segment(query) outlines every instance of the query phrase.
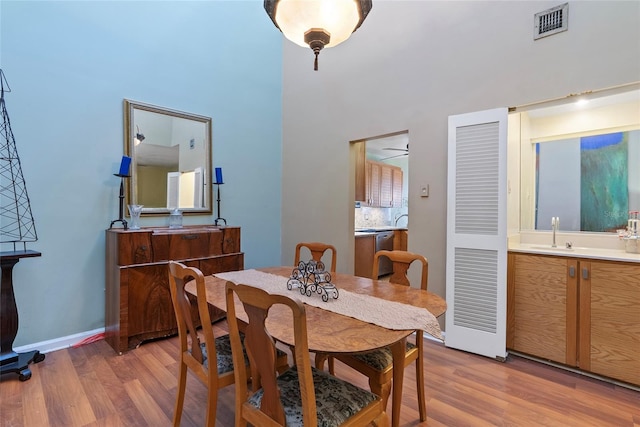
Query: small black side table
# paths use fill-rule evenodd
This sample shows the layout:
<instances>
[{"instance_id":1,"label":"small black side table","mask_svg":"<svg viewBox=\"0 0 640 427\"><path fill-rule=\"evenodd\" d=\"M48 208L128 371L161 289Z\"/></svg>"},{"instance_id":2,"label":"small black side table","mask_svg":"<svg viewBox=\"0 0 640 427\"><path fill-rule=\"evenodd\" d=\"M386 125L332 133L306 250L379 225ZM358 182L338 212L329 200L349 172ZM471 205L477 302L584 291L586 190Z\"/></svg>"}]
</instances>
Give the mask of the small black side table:
<instances>
[{"instance_id":1,"label":"small black side table","mask_svg":"<svg viewBox=\"0 0 640 427\"><path fill-rule=\"evenodd\" d=\"M18 328L18 314L13 287L12 271L14 266L18 263L21 258L34 257L42 256L40 252L28 250L21 251L8 251L0 252L0 264L2 272L0 294L0 374L11 372L19 373L19 380L24 381L30 379L32 374L27 365L32 362L37 363L45 360L45 355L36 350L22 353L16 353L13 349L13 343L17 334Z\"/></svg>"}]
</instances>

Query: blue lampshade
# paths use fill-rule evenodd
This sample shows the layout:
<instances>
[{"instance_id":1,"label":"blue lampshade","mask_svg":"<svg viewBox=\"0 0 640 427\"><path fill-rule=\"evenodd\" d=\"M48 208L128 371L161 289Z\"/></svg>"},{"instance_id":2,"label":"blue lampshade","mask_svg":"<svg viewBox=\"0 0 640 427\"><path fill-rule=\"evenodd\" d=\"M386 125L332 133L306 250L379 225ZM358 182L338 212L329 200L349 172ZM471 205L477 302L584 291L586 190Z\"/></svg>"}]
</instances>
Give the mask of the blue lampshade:
<instances>
[{"instance_id":1,"label":"blue lampshade","mask_svg":"<svg viewBox=\"0 0 640 427\"><path fill-rule=\"evenodd\" d=\"M119 173L118 172L117 176L124 177L129 177L130 175L130 171L131 157L125 156L123 156L121 162Z\"/></svg>"},{"instance_id":2,"label":"blue lampshade","mask_svg":"<svg viewBox=\"0 0 640 427\"><path fill-rule=\"evenodd\" d=\"M214 184L223 184L222 169L223 168L217 167L215 169L215 180Z\"/></svg>"}]
</instances>

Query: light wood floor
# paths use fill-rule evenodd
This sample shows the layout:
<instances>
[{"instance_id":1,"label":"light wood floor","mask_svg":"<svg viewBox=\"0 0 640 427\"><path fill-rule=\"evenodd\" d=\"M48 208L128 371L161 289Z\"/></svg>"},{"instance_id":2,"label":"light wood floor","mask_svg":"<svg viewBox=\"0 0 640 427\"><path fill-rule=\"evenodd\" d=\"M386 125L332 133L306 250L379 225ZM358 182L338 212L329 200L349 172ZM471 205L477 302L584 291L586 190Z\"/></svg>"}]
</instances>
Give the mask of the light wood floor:
<instances>
[{"instance_id":1,"label":"light wood floor","mask_svg":"<svg viewBox=\"0 0 640 427\"><path fill-rule=\"evenodd\" d=\"M430 341L425 342L425 371L428 420L420 424L416 405L415 370L413 364L406 370L401 426L640 426L640 393L576 374L513 356L503 363L448 348ZM178 346L177 337L143 344L138 348L119 357L103 340L76 348L62 350L47 354L42 363L31 365L32 379L21 383L14 374L3 375L0 384L0 426L46 427L105 426L170 426L175 396ZM204 421L205 388L190 374L182 426L201 427ZM220 390L217 426L233 426L233 408L234 386ZM336 374L366 388L366 379L336 361ZM226 328L226 323L222 322L219 327Z\"/></svg>"}]
</instances>

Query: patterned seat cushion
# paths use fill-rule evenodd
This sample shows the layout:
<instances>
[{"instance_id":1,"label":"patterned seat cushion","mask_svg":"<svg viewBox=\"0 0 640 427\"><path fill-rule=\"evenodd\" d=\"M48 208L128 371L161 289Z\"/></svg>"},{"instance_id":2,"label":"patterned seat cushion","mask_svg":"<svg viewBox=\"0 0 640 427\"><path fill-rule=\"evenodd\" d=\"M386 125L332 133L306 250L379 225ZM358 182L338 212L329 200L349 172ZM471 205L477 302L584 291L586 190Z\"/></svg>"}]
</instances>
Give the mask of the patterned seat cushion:
<instances>
[{"instance_id":1,"label":"patterned seat cushion","mask_svg":"<svg viewBox=\"0 0 640 427\"><path fill-rule=\"evenodd\" d=\"M312 367L313 380L317 404L317 413L318 427L332 427L341 425L352 416L378 398L375 394L316 369ZM281 395L281 400L284 409L287 427L303 426L302 409L302 402L299 385L298 373L296 367L294 366L279 376L277 380ZM262 390L258 390L248 401L253 406L259 409L262 397Z\"/></svg>"},{"instance_id":2,"label":"patterned seat cushion","mask_svg":"<svg viewBox=\"0 0 640 427\"><path fill-rule=\"evenodd\" d=\"M233 371L233 360L230 339L229 335L226 334L215 338L215 345L216 349L218 373L219 375ZM202 351L204 360L203 365L208 367L208 358L205 345L206 344L202 343L200 344ZM277 357L286 356L286 353L279 349L277 349ZM245 361L248 365L248 358L245 351L244 358L245 356ZM241 340L244 340L244 334L240 333Z\"/></svg>"},{"instance_id":3,"label":"patterned seat cushion","mask_svg":"<svg viewBox=\"0 0 640 427\"><path fill-rule=\"evenodd\" d=\"M382 371L393 364L393 358L391 350L389 347L384 347L370 352L351 355L355 358L377 370ZM416 345L407 341L406 346L407 351L417 347Z\"/></svg>"}]
</instances>

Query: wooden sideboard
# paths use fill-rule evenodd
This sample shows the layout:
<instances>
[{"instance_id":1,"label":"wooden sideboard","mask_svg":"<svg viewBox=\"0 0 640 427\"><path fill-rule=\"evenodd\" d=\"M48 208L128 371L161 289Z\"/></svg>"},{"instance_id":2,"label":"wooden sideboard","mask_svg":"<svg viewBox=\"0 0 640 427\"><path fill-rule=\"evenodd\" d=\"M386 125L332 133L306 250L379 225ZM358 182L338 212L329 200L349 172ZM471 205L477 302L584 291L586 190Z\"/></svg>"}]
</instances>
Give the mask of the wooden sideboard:
<instances>
[{"instance_id":1,"label":"wooden sideboard","mask_svg":"<svg viewBox=\"0 0 640 427\"><path fill-rule=\"evenodd\" d=\"M150 227L137 230L111 229L106 230L106 285L105 308L105 339L119 354L140 345L143 341L178 334L168 281L168 260L174 260L199 269L206 275L222 272L244 269L244 256L240 248L240 227L186 226L178 229L170 229L166 227ZM224 317L224 313L212 308L211 317L214 321ZM194 303L192 313L194 320L198 321L197 308Z\"/></svg>"}]
</instances>

